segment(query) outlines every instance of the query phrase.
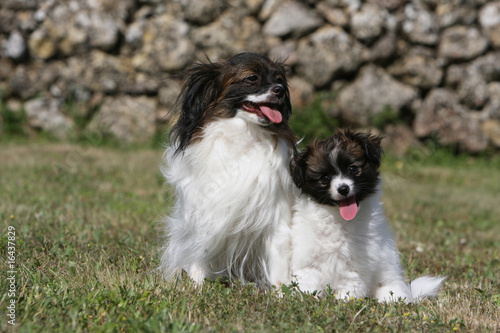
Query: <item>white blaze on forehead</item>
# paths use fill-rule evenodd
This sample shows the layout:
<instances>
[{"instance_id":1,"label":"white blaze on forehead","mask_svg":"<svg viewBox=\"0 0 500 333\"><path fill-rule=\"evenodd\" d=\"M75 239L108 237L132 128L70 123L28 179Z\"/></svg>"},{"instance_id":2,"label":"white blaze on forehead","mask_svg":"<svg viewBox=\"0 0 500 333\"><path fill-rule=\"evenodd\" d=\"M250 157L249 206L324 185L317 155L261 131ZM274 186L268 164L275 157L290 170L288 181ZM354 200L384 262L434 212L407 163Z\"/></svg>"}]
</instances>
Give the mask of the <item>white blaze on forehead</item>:
<instances>
[{"instance_id":1,"label":"white blaze on forehead","mask_svg":"<svg viewBox=\"0 0 500 333\"><path fill-rule=\"evenodd\" d=\"M330 163L335 169L337 174L341 175L341 171L337 163L338 154L339 152L339 148L337 147L335 147L330 153L329 155Z\"/></svg>"}]
</instances>

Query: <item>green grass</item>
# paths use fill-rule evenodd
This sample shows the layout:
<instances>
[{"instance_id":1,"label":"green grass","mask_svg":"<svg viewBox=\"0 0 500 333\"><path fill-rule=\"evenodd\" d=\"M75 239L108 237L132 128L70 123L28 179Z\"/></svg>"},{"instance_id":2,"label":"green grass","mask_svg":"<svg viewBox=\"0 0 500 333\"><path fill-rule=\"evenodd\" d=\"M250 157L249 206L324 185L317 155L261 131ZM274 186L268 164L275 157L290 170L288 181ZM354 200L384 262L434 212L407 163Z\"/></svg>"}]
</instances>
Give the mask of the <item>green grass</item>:
<instances>
[{"instance_id":1,"label":"green grass","mask_svg":"<svg viewBox=\"0 0 500 333\"><path fill-rule=\"evenodd\" d=\"M317 93L311 103L301 108L295 107L290 120L290 125L293 131L294 131L301 141L301 147L311 143L315 138L322 139L328 138L340 124L339 120L328 114L327 111L333 104L335 96L330 93Z\"/></svg>"},{"instance_id":2,"label":"green grass","mask_svg":"<svg viewBox=\"0 0 500 333\"><path fill-rule=\"evenodd\" d=\"M7 262L7 230L9 225L16 229L16 327L9 325L5 310L10 301L7 292L9 285L5 277L0 282L0 331L42 332L75 332L248 331L291 331L312 332L335 331L494 331L500 329L498 318L500 303L500 204L500 158L482 158L454 157L440 151L420 150L400 159L387 155L383 164L385 206L409 279L428 274L448 276L440 298L416 304L380 304L371 299L358 299L342 302L329 297L320 300L285 289L282 297L260 291L253 286L215 282L196 288L186 277L174 283L165 282L156 272L161 235L159 222L174 200L164 184L157 168L163 151L151 149L120 149L45 142L41 144L10 141L0 144L0 253ZM6 263L1 269L7 272Z\"/></svg>"}]
</instances>

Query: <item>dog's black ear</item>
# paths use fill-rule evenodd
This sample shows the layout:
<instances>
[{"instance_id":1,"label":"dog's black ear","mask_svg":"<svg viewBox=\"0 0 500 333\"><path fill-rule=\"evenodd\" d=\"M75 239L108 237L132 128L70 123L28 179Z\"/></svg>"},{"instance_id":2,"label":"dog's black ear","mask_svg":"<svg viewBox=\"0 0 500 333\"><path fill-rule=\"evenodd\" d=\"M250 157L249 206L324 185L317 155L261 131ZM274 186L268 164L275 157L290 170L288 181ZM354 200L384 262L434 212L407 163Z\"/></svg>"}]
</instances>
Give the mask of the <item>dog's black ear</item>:
<instances>
[{"instance_id":1,"label":"dog's black ear","mask_svg":"<svg viewBox=\"0 0 500 333\"><path fill-rule=\"evenodd\" d=\"M210 106L215 103L220 93L221 85L219 81L222 70L221 64L217 63L209 63L205 64L197 64L186 72L187 79L176 102L176 108L180 110L180 114L178 119L171 132L171 139L177 142L177 151L182 151L190 142L196 131L200 129L207 111Z\"/></svg>"},{"instance_id":2,"label":"dog's black ear","mask_svg":"<svg viewBox=\"0 0 500 333\"><path fill-rule=\"evenodd\" d=\"M291 168L291 172L292 178L297 187L300 189L302 188L304 184L307 165L307 161L310 151L310 147L308 147L306 151L301 153L292 160L290 170Z\"/></svg>"},{"instance_id":3,"label":"dog's black ear","mask_svg":"<svg viewBox=\"0 0 500 333\"><path fill-rule=\"evenodd\" d=\"M382 137L377 135L371 134L371 132L367 132L364 136L363 140L367 158L370 162L378 167L380 166L383 153L383 148L382 150L381 143Z\"/></svg>"}]
</instances>

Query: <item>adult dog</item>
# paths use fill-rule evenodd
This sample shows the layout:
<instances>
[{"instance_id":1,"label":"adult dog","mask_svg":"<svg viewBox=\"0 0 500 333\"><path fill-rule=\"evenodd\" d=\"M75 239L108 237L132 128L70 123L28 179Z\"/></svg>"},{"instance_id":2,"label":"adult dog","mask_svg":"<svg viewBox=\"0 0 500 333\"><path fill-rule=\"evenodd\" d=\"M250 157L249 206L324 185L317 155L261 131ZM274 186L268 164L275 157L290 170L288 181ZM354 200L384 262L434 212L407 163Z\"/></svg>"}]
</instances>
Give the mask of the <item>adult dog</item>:
<instances>
[{"instance_id":1,"label":"adult dog","mask_svg":"<svg viewBox=\"0 0 500 333\"><path fill-rule=\"evenodd\" d=\"M289 235L294 187L289 170L290 161L295 151L295 137L288 124L291 108L284 64L255 53L243 53L219 62L198 64L188 71L188 77L179 97L180 115L172 130L169 145L164 156L165 164L162 171L167 180L175 189L177 200L172 213L165 221L167 239L161 260L161 269L167 278L172 278L184 270L197 283L220 276L255 283L265 288L287 282L291 279L288 258L290 252Z\"/></svg>"}]
</instances>

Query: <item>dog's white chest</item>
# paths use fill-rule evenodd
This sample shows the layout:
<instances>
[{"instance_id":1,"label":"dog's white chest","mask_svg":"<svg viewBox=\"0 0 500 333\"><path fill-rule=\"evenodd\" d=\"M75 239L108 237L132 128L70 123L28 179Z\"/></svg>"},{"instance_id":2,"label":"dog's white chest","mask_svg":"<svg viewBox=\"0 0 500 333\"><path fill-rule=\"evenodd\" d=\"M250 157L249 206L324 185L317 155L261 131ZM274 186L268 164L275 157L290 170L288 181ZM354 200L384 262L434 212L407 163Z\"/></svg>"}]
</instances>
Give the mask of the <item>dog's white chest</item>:
<instances>
[{"instance_id":1,"label":"dog's white chest","mask_svg":"<svg viewBox=\"0 0 500 333\"><path fill-rule=\"evenodd\" d=\"M218 120L210 125L204 130L202 139L192 144L181 154L167 156L169 162L166 175L170 183L175 185L179 198L186 205L197 209L192 211L198 221L205 216L207 221L226 221L224 227L237 229L244 228L268 228L280 213L283 201L291 202L291 193L292 183L288 170L290 152L286 144L275 139L270 132L237 118Z\"/></svg>"}]
</instances>

